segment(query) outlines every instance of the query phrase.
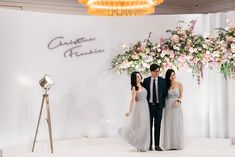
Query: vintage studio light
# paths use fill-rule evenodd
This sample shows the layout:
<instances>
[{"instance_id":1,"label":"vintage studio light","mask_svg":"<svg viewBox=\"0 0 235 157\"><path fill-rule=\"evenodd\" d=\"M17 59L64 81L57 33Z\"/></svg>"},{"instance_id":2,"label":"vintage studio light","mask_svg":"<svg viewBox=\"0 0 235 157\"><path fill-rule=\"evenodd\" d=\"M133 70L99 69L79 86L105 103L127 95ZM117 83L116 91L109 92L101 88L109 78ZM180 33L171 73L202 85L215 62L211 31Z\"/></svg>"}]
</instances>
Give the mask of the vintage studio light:
<instances>
[{"instance_id":1,"label":"vintage studio light","mask_svg":"<svg viewBox=\"0 0 235 157\"><path fill-rule=\"evenodd\" d=\"M42 79L41 78L39 82L40 86L46 90L49 90L52 85L54 85L54 81L50 75L47 74L45 75L44 76Z\"/></svg>"},{"instance_id":2,"label":"vintage studio light","mask_svg":"<svg viewBox=\"0 0 235 157\"><path fill-rule=\"evenodd\" d=\"M44 91L43 90L43 95L41 107L38 120L36 131L34 138L32 149L32 153L34 151L36 140L38 132L40 122L42 114L43 109L46 104L47 119L47 122L49 134L49 138L50 142L51 153L53 153L53 146L52 135L51 120L50 116L49 99L49 95L48 91L49 91L51 86L54 85L54 81L50 75L46 74L42 79L40 79L39 83L41 87L42 87Z\"/></svg>"}]
</instances>

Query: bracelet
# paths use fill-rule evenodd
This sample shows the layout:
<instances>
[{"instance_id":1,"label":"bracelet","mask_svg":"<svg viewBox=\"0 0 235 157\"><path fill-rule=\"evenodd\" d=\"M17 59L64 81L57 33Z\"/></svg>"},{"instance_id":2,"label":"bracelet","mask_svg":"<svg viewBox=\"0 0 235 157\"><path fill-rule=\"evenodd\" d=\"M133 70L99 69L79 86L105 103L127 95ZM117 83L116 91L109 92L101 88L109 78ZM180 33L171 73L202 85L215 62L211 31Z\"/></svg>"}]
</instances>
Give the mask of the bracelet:
<instances>
[{"instance_id":1,"label":"bracelet","mask_svg":"<svg viewBox=\"0 0 235 157\"><path fill-rule=\"evenodd\" d=\"M177 101L180 103L182 103L182 102L178 97Z\"/></svg>"}]
</instances>

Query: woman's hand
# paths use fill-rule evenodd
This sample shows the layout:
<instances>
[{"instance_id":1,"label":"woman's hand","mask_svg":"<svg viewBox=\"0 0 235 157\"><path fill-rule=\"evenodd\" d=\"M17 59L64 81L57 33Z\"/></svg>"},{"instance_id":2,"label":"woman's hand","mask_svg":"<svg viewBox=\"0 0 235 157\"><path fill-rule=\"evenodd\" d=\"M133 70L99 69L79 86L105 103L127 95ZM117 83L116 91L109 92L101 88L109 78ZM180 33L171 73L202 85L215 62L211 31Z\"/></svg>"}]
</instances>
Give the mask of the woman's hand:
<instances>
[{"instance_id":1,"label":"woman's hand","mask_svg":"<svg viewBox=\"0 0 235 157\"><path fill-rule=\"evenodd\" d=\"M174 108L177 108L179 105L179 101L177 99L174 104Z\"/></svg>"}]
</instances>

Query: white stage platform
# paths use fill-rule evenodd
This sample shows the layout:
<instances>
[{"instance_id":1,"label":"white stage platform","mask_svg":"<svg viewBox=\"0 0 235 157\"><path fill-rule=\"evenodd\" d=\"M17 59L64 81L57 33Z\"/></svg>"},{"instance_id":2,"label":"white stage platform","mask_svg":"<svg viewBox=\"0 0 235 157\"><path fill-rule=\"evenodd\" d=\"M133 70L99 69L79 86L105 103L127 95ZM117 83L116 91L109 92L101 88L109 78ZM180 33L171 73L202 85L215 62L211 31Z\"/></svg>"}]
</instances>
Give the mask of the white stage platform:
<instances>
[{"instance_id":1,"label":"white stage platform","mask_svg":"<svg viewBox=\"0 0 235 157\"><path fill-rule=\"evenodd\" d=\"M34 153L30 152L30 146L17 146L5 148L4 147L2 157L63 157L141 157L187 157L235 157L235 146L231 144L231 140L225 139L194 139L196 138L186 140L186 146L184 150L180 151L166 151L160 152L156 151L146 152L136 152L135 149L124 142L119 138L108 138L88 139L85 138L81 139L76 139L64 141L54 141L54 155L50 154L49 143L39 142L36 145Z\"/></svg>"}]
</instances>

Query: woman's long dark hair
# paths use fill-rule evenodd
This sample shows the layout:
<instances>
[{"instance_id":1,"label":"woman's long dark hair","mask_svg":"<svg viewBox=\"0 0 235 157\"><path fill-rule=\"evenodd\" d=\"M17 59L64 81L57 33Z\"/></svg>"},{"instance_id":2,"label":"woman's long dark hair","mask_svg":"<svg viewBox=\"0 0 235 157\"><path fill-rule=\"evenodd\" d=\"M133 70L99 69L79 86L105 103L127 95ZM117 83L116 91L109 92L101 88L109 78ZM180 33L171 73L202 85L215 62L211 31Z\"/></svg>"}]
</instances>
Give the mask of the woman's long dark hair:
<instances>
[{"instance_id":1,"label":"woman's long dark hair","mask_svg":"<svg viewBox=\"0 0 235 157\"><path fill-rule=\"evenodd\" d=\"M171 87L171 82L170 78L172 73L176 73L175 72L173 69L169 69L166 71L165 78L167 90L168 91Z\"/></svg>"},{"instance_id":2,"label":"woman's long dark hair","mask_svg":"<svg viewBox=\"0 0 235 157\"><path fill-rule=\"evenodd\" d=\"M142 74L141 76L140 72L134 71L136 72L132 72L131 75L131 90L134 86L137 92L139 88L137 85L136 78L137 80L137 75L138 73L141 77L142 79ZM141 84L143 87L142 81Z\"/></svg>"}]
</instances>

